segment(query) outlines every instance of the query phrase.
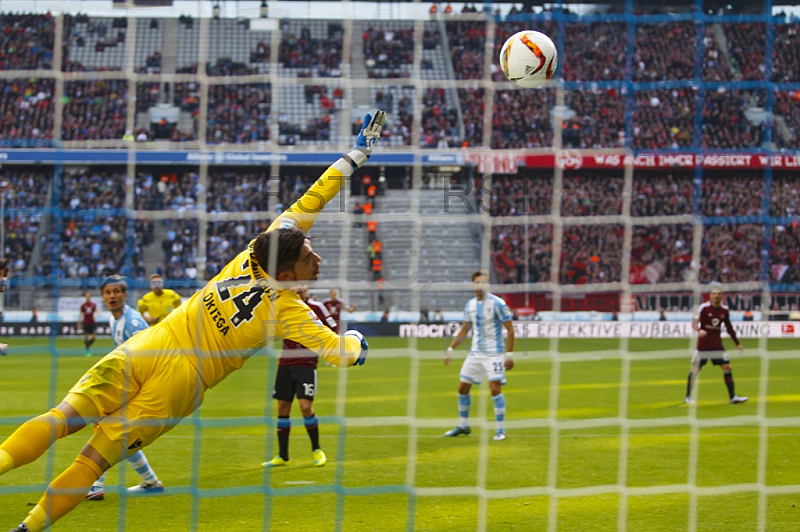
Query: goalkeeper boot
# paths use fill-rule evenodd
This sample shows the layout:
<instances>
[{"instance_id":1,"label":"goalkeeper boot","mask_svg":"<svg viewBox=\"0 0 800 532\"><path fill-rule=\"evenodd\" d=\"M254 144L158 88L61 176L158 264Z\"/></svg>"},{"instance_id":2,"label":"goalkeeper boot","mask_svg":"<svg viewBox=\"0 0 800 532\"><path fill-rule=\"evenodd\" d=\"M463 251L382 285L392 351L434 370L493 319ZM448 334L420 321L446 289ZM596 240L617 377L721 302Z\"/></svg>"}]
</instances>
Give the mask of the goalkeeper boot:
<instances>
[{"instance_id":1,"label":"goalkeeper boot","mask_svg":"<svg viewBox=\"0 0 800 532\"><path fill-rule=\"evenodd\" d=\"M314 465L318 467L324 466L326 464L327 460L325 453L320 449L315 449L312 454L314 461Z\"/></svg>"},{"instance_id":2,"label":"goalkeeper boot","mask_svg":"<svg viewBox=\"0 0 800 532\"><path fill-rule=\"evenodd\" d=\"M506 439L506 433L503 431L497 431L493 438L494 441L502 441Z\"/></svg>"},{"instance_id":3,"label":"goalkeeper boot","mask_svg":"<svg viewBox=\"0 0 800 532\"><path fill-rule=\"evenodd\" d=\"M161 481L156 479L157 480L144 481L139 485L128 488L127 491L130 494L156 494L164 492L164 486Z\"/></svg>"},{"instance_id":4,"label":"goalkeeper boot","mask_svg":"<svg viewBox=\"0 0 800 532\"><path fill-rule=\"evenodd\" d=\"M267 467L274 467L283 466L288 464L288 460L284 460L279 454L271 460L267 462L262 463L262 466Z\"/></svg>"},{"instance_id":5,"label":"goalkeeper boot","mask_svg":"<svg viewBox=\"0 0 800 532\"><path fill-rule=\"evenodd\" d=\"M471 432L471 427L466 427L458 426L448 431L443 435L446 437L454 437L458 436L462 434L465 435L469 435Z\"/></svg>"},{"instance_id":6,"label":"goalkeeper boot","mask_svg":"<svg viewBox=\"0 0 800 532\"><path fill-rule=\"evenodd\" d=\"M104 500L104 485L93 485L85 497L85 500L100 501Z\"/></svg>"},{"instance_id":7,"label":"goalkeeper boot","mask_svg":"<svg viewBox=\"0 0 800 532\"><path fill-rule=\"evenodd\" d=\"M748 401L749 397L744 397L736 395L734 395L730 400L730 404L739 404Z\"/></svg>"},{"instance_id":8,"label":"goalkeeper boot","mask_svg":"<svg viewBox=\"0 0 800 532\"><path fill-rule=\"evenodd\" d=\"M25 523L21 523L19 526L9 532L29 532L29 529Z\"/></svg>"}]
</instances>

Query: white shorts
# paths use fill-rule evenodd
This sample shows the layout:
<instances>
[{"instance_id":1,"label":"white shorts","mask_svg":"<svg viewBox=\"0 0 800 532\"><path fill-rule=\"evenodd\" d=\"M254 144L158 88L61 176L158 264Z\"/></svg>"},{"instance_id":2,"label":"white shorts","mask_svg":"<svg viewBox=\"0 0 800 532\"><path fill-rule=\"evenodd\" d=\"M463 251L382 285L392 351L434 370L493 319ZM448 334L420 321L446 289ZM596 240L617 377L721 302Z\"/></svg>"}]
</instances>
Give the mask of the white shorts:
<instances>
[{"instance_id":1,"label":"white shorts","mask_svg":"<svg viewBox=\"0 0 800 532\"><path fill-rule=\"evenodd\" d=\"M460 380L465 383L472 384L481 384L484 374L487 375L489 381L501 381L502 385L506 385L504 357L503 352L494 356L479 355L475 355L469 352L462 365L460 373Z\"/></svg>"}]
</instances>

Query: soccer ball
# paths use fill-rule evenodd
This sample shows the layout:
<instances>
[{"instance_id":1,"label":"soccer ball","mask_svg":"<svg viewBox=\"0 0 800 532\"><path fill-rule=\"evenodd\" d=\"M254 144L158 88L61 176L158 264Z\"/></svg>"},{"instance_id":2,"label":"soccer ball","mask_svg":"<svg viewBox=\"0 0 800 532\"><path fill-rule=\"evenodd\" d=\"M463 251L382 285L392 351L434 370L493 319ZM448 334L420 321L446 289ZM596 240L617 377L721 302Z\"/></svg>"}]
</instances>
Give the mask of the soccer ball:
<instances>
[{"instance_id":1,"label":"soccer ball","mask_svg":"<svg viewBox=\"0 0 800 532\"><path fill-rule=\"evenodd\" d=\"M531 30L523 30L508 38L501 49L499 60L501 69L506 77L513 83L524 88L539 88L552 78L557 68L557 50L552 40L543 33Z\"/></svg>"}]
</instances>

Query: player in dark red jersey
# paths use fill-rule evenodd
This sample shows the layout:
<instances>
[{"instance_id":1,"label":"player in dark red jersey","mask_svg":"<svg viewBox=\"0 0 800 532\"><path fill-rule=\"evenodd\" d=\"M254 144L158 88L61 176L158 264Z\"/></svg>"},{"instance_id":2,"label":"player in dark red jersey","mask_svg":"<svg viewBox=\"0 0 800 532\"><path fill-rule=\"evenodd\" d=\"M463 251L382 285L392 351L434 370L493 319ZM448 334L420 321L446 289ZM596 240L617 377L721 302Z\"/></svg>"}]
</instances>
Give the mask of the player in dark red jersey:
<instances>
[{"instance_id":1,"label":"player in dark red jersey","mask_svg":"<svg viewBox=\"0 0 800 532\"><path fill-rule=\"evenodd\" d=\"M278 402L277 434L279 445L279 454L262 465L270 467L285 465L289 460L288 446L291 425L290 414L293 400L296 395L304 420L304 424L309 436L315 465L319 467L325 465L326 457L319 444L318 421L313 408L313 402L317 389L317 368L318 356L299 343L289 340L285 340L282 354L279 360L273 396ZM314 322L323 324L338 334L338 325L323 304L309 299L307 286L303 285L293 288L309 308L309 316Z\"/></svg>"},{"instance_id":2,"label":"player in dark red jersey","mask_svg":"<svg viewBox=\"0 0 800 532\"><path fill-rule=\"evenodd\" d=\"M354 305L350 306L346 301L338 298L338 291L335 289L331 289L329 293L329 298L324 300L322 304L324 305L337 324L341 322L340 317L342 308L348 312L352 312L356 310L358 306Z\"/></svg>"},{"instance_id":3,"label":"player in dark red jersey","mask_svg":"<svg viewBox=\"0 0 800 532\"><path fill-rule=\"evenodd\" d=\"M78 328L82 328L84 337L85 349L85 354L87 357L91 356L90 346L93 344L96 338L95 330L96 326L97 308L96 304L91 299L91 292L87 291L85 293L86 301L80 306L80 315L78 323Z\"/></svg>"},{"instance_id":4,"label":"player in dark red jersey","mask_svg":"<svg viewBox=\"0 0 800 532\"><path fill-rule=\"evenodd\" d=\"M328 295L332 296L322 302L322 303L331 315L333 319L337 324L341 322L340 317L342 313L342 309L344 309L348 312L352 312L359 308L355 305L350 305L343 299L339 299L339 291L334 288L333 287Z\"/></svg>"},{"instance_id":5,"label":"player in dark red jersey","mask_svg":"<svg viewBox=\"0 0 800 532\"><path fill-rule=\"evenodd\" d=\"M721 339L721 330L723 323L731 338L741 353L743 349L730 322L730 316L728 307L722 303L723 295L722 290L716 289L711 292L709 302L701 304L693 319L693 329L698 330L698 338L696 350L692 360L692 368L687 379L687 390L685 401L688 405L694 403L691 397L693 385L702 367L710 360L713 365L720 366L723 371L725 383L728 391L730 404L746 403L748 397L739 396L735 393L734 384L729 358Z\"/></svg>"}]
</instances>

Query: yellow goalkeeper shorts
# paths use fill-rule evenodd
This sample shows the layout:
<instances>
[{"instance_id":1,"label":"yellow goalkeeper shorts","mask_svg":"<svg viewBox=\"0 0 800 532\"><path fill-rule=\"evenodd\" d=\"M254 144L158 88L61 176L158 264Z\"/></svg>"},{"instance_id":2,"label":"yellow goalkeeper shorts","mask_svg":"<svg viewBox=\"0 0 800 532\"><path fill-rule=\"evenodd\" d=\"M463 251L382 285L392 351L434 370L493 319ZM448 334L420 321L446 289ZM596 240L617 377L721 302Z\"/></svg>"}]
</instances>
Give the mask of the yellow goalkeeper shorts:
<instances>
[{"instance_id":1,"label":"yellow goalkeeper shorts","mask_svg":"<svg viewBox=\"0 0 800 532\"><path fill-rule=\"evenodd\" d=\"M103 358L89 370L69 392L65 400L81 411L76 405L90 401L100 414L95 423L111 441L119 443L122 456L109 456L98 450L109 463L113 463L134 453L150 444L194 411L202 402L206 388L196 369L186 356L169 330L164 327L157 326L141 332Z\"/></svg>"}]
</instances>

